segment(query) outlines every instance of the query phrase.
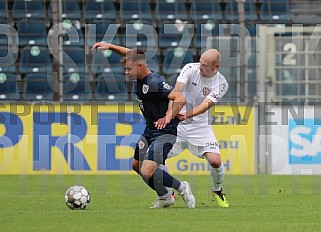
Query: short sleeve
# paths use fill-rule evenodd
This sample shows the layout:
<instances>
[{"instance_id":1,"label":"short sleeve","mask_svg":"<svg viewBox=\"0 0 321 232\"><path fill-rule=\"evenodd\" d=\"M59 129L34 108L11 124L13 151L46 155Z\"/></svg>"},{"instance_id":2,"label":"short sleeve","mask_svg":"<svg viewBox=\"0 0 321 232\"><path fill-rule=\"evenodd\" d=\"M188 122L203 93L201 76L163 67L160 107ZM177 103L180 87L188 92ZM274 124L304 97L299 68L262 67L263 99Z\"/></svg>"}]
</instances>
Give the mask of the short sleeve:
<instances>
[{"instance_id":1,"label":"short sleeve","mask_svg":"<svg viewBox=\"0 0 321 232\"><path fill-rule=\"evenodd\" d=\"M177 79L177 82L181 82L185 84L187 84L189 79L189 77L191 77L193 73L193 71L192 64L188 64L184 66L180 73L180 74Z\"/></svg>"},{"instance_id":2,"label":"short sleeve","mask_svg":"<svg viewBox=\"0 0 321 232\"><path fill-rule=\"evenodd\" d=\"M163 97L167 98L170 93L172 92L173 88L170 84L163 79L159 79L158 84L158 91L161 95Z\"/></svg>"},{"instance_id":3,"label":"short sleeve","mask_svg":"<svg viewBox=\"0 0 321 232\"><path fill-rule=\"evenodd\" d=\"M207 97L208 100L209 98L212 102L216 103L224 96L228 89L228 84L225 79L224 81L223 81L211 92L210 93Z\"/></svg>"}]
</instances>

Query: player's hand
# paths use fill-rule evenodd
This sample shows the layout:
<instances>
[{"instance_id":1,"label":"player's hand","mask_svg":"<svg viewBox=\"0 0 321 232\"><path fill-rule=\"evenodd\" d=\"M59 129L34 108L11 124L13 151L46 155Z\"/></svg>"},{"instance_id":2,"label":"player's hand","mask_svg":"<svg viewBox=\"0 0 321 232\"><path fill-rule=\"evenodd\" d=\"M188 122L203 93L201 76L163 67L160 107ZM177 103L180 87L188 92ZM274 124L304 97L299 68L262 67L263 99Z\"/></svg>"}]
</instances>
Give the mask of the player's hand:
<instances>
[{"instance_id":1,"label":"player's hand","mask_svg":"<svg viewBox=\"0 0 321 232\"><path fill-rule=\"evenodd\" d=\"M172 120L170 119L165 116L165 117L158 119L158 121L153 123L156 125L154 126L158 129L162 129L165 128L167 124Z\"/></svg>"},{"instance_id":2,"label":"player's hand","mask_svg":"<svg viewBox=\"0 0 321 232\"><path fill-rule=\"evenodd\" d=\"M104 42L98 42L94 44L92 48L93 52L94 51L97 49L102 50L106 50L110 48L112 44Z\"/></svg>"},{"instance_id":3,"label":"player's hand","mask_svg":"<svg viewBox=\"0 0 321 232\"><path fill-rule=\"evenodd\" d=\"M180 113L176 116L179 120L180 121L185 121L187 118L186 113Z\"/></svg>"}]
</instances>

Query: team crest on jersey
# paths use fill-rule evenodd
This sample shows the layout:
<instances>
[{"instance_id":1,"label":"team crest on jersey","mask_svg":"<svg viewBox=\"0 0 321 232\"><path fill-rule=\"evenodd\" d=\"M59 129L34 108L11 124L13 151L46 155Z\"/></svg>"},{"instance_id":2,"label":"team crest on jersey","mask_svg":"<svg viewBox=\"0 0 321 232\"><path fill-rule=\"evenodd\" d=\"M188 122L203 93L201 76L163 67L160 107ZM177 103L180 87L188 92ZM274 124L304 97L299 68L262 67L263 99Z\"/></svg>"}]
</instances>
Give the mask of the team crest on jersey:
<instances>
[{"instance_id":1,"label":"team crest on jersey","mask_svg":"<svg viewBox=\"0 0 321 232\"><path fill-rule=\"evenodd\" d=\"M145 143L144 142L140 140L138 144L139 149L143 149L145 147Z\"/></svg>"},{"instance_id":2,"label":"team crest on jersey","mask_svg":"<svg viewBox=\"0 0 321 232\"><path fill-rule=\"evenodd\" d=\"M210 93L210 89L207 87L203 87L203 95L206 96Z\"/></svg>"},{"instance_id":3,"label":"team crest on jersey","mask_svg":"<svg viewBox=\"0 0 321 232\"><path fill-rule=\"evenodd\" d=\"M142 87L142 91L145 95L149 90L149 86L145 84L144 83Z\"/></svg>"}]
</instances>

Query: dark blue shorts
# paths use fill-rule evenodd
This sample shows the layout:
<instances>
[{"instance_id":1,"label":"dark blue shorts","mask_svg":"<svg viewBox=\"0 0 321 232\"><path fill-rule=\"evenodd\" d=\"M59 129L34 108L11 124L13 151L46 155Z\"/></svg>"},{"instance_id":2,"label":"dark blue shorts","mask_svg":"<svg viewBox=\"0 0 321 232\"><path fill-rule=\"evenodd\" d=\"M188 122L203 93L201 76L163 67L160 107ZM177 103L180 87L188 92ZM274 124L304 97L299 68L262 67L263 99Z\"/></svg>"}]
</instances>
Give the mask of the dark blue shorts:
<instances>
[{"instance_id":1,"label":"dark blue shorts","mask_svg":"<svg viewBox=\"0 0 321 232\"><path fill-rule=\"evenodd\" d=\"M150 160L154 161L159 164L164 164L168 154L171 149L176 141L177 133L177 128L167 128L160 130L155 129L151 130L146 127L140 139L136 145L134 159L141 161L146 160Z\"/></svg>"}]
</instances>

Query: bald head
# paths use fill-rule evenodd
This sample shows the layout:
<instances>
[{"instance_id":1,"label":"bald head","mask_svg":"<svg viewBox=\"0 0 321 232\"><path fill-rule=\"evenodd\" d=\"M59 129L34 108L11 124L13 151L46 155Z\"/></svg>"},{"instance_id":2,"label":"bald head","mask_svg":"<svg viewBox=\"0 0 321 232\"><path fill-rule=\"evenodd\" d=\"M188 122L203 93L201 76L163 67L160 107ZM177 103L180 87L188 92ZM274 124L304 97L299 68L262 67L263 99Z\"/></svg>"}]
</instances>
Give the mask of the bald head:
<instances>
[{"instance_id":1,"label":"bald head","mask_svg":"<svg viewBox=\"0 0 321 232\"><path fill-rule=\"evenodd\" d=\"M220 63L220 53L218 50L214 49L210 49L208 50L207 50L201 55L200 60L200 72L202 77L211 77L215 75L219 67Z\"/></svg>"}]
</instances>

